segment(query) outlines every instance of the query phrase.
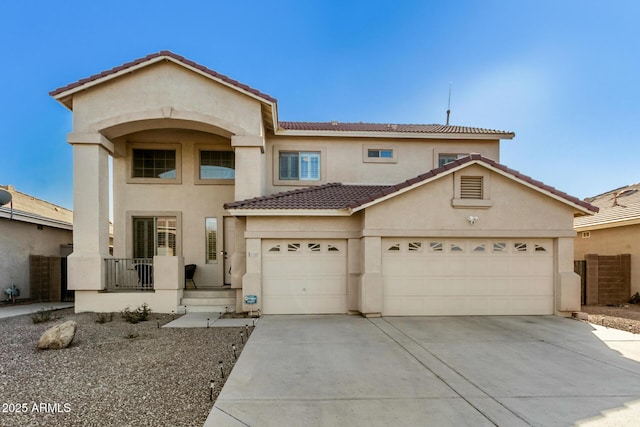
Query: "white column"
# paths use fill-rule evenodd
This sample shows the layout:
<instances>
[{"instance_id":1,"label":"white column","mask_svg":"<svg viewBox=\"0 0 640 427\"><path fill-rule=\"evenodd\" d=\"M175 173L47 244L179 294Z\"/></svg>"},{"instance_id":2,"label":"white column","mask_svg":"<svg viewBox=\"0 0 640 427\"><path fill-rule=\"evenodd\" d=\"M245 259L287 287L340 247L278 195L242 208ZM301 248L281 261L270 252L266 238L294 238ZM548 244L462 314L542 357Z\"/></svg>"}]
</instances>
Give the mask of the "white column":
<instances>
[{"instance_id":1,"label":"white column","mask_svg":"<svg viewBox=\"0 0 640 427\"><path fill-rule=\"evenodd\" d=\"M74 207L73 212L74 222L73 239L74 243L73 252L68 258L68 283L69 289L78 290L99 290L104 289L104 263L103 259L109 257L109 182L108 157L113 145L105 138L98 134L82 135L70 134L67 141L73 146L74 192Z\"/></svg>"}]
</instances>

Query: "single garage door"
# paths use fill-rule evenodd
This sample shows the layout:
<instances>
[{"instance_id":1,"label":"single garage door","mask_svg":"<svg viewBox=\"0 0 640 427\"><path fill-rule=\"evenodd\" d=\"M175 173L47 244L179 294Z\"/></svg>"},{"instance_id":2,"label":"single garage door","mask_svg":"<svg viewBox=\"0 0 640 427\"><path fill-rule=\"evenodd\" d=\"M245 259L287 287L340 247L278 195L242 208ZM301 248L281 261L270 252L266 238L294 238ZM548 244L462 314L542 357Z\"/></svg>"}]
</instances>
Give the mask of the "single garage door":
<instances>
[{"instance_id":1,"label":"single garage door","mask_svg":"<svg viewBox=\"0 0 640 427\"><path fill-rule=\"evenodd\" d=\"M544 315L553 314L553 239L446 239L442 238L424 239L398 239L384 238L382 247L383 293L383 315Z\"/></svg>"},{"instance_id":2,"label":"single garage door","mask_svg":"<svg viewBox=\"0 0 640 427\"><path fill-rule=\"evenodd\" d=\"M263 283L262 293L264 314L316 314L347 313L346 295L347 271L346 240L262 240L262 261Z\"/></svg>"}]
</instances>

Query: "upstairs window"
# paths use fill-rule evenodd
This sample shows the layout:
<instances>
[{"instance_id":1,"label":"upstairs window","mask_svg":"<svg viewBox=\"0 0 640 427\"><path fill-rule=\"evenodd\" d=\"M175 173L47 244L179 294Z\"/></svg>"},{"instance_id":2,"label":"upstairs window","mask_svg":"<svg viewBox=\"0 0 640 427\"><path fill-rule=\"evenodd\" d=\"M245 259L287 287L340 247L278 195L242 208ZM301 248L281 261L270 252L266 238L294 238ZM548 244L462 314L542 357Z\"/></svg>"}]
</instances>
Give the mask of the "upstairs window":
<instances>
[{"instance_id":1,"label":"upstairs window","mask_svg":"<svg viewBox=\"0 0 640 427\"><path fill-rule=\"evenodd\" d=\"M438 157L438 167L440 167L444 165L452 162L458 159L463 158L468 156L468 154L453 154L447 153L449 154L439 154Z\"/></svg>"},{"instance_id":2,"label":"upstairs window","mask_svg":"<svg viewBox=\"0 0 640 427\"><path fill-rule=\"evenodd\" d=\"M321 152L279 152L279 180L297 180L316 181L320 180L320 162Z\"/></svg>"},{"instance_id":3,"label":"upstairs window","mask_svg":"<svg viewBox=\"0 0 640 427\"><path fill-rule=\"evenodd\" d=\"M202 150L200 153L200 173L199 177L201 180L214 179L229 179L231 180L235 178L235 153L232 151L208 151Z\"/></svg>"},{"instance_id":4,"label":"upstairs window","mask_svg":"<svg viewBox=\"0 0 640 427\"><path fill-rule=\"evenodd\" d=\"M367 157L370 158L386 158L390 159L393 158L393 150L389 149L368 149L367 153Z\"/></svg>"},{"instance_id":5,"label":"upstairs window","mask_svg":"<svg viewBox=\"0 0 640 427\"><path fill-rule=\"evenodd\" d=\"M176 179L176 150L144 149L133 149L133 159L132 178L148 178L171 179Z\"/></svg>"}]
</instances>

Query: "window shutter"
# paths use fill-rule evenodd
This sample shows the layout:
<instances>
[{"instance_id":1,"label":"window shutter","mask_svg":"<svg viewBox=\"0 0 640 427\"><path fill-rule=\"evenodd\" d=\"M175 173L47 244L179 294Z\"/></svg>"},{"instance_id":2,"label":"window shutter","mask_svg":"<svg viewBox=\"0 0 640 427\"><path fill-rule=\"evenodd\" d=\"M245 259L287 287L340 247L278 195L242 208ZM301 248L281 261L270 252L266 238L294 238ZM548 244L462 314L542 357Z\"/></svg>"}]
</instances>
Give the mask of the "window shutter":
<instances>
[{"instance_id":1,"label":"window shutter","mask_svg":"<svg viewBox=\"0 0 640 427\"><path fill-rule=\"evenodd\" d=\"M460 195L461 199L483 199L483 177L474 177L462 176L460 183Z\"/></svg>"},{"instance_id":2,"label":"window shutter","mask_svg":"<svg viewBox=\"0 0 640 427\"><path fill-rule=\"evenodd\" d=\"M300 153L300 180L320 180L320 153Z\"/></svg>"}]
</instances>

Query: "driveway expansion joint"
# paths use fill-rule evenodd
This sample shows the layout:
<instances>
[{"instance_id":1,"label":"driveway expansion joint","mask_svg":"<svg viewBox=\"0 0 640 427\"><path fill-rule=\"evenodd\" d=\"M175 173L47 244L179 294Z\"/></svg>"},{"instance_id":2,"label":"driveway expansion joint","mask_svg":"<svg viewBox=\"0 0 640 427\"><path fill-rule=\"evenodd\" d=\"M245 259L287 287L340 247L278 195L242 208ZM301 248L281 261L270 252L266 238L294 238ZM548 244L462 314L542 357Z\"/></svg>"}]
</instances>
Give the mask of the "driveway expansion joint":
<instances>
[{"instance_id":1,"label":"driveway expansion joint","mask_svg":"<svg viewBox=\"0 0 640 427\"><path fill-rule=\"evenodd\" d=\"M492 401L512 416L516 418L513 422L523 423L528 426L532 425L529 423L498 400L484 391L484 390L455 369L425 347L419 342L399 329L394 325L390 323L383 317L379 318L368 318L367 320L371 323L398 345L426 369L434 375L462 399L493 424L497 426L502 424L497 422L488 415L486 410L481 409L471 400L476 400L480 399ZM442 375L430 367L416 354L403 344L380 325L383 322L402 338L410 341L411 343L427 353L439 363L465 382L480 392L484 396L470 396L453 386L450 381L445 380Z\"/></svg>"}]
</instances>

